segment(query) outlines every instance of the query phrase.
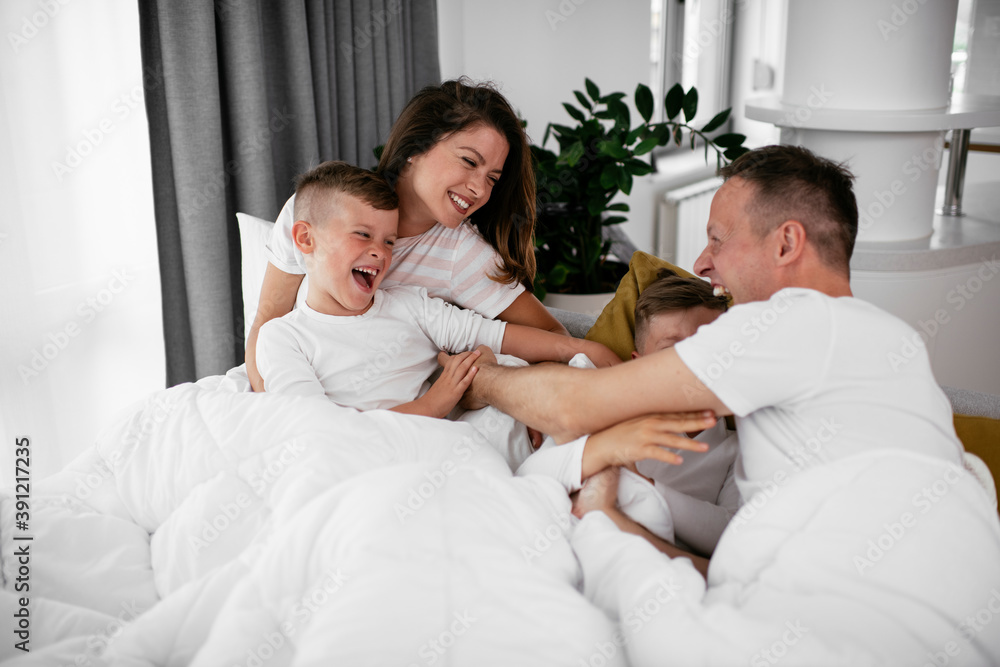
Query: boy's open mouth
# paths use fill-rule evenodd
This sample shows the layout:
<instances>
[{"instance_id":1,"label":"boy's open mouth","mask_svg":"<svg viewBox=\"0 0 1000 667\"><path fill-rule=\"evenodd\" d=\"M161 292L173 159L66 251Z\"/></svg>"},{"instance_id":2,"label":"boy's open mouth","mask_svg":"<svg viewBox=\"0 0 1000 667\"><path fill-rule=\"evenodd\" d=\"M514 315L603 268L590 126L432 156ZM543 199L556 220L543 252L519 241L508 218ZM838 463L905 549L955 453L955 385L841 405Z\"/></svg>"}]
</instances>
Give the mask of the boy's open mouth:
<instances>
[{"instance_id":1,"label":"boy's open mouth","mask_svg":"<svg viewBox=\"0 0 1000 667\"><path fill-rule=\"evenodd\" d=\"M367 290L372 289L375 277L378 273L378 269L366 267L361 267L352 269L352 274L354 278L361 287Z\"/></svg>"}]
</instances>

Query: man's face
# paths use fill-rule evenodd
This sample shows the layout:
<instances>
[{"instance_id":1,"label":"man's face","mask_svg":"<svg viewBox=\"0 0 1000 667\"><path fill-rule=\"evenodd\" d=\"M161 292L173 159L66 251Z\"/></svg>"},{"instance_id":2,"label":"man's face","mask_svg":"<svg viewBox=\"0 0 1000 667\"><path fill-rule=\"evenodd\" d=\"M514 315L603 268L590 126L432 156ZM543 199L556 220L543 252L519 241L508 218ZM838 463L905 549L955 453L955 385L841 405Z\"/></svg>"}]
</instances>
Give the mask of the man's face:
<instances>
[{"instance_id":1,"label":"man's face","mask_svg":"<svg viewBox=\"0 0 1000 667\"><path fill-rule=\"evenodd\" d=\"M720 310L702 306L663 313L651 317L645 324L645 331L638 342L640 347L633 354L633 358L650 354L673 346L678 342L694 334L700 326L714 321L721 314Z\"/></svg>"},{"instance_id":2,"label":"man's face","mask_svg":"<svg viewBox=\"0 0 1000 667\"><path fill-rule=\"evenodd\" d=\"M724 183L713 198L707 228L708 244L694 264L694 272L698 275L709 278L717 293L721 290L732 295L735 304L767 299L776 291L772 288L773 280L770 252L774 244L774 231L760 238L752 228L748 208L753 196L754 186L738 177L733 177Z\"/></svg>"}]
</instances>

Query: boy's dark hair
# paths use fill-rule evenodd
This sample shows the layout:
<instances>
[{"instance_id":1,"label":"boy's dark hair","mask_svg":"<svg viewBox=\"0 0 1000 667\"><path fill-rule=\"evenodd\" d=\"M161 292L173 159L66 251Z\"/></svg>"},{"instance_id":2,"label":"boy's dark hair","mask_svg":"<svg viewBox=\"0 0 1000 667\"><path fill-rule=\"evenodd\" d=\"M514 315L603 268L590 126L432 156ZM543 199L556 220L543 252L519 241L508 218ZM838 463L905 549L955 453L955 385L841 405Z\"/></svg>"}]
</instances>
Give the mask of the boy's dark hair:
<instances>
[{"instance_id":1,"label":"boy's dark hair","mask_svg":"<svg viewBox=\"0 0 1000 667\"><path fill-rule=\"evenodd\" d=\"M743 179L755 189L749 211L757 236L762 237L787 220L797 220L805 227L808 240L816 247L821 259L829 266L849 272L849 264L858 230L858 209L853 187L854 176L844 165L819 156L800 146L774 145L759 148L746 153L718 172L726 180L735 177Z\"/></svg>"},{"instance_id":2,"label":"boy's dark hair","mask_svg":"<svg viewBox=\"0 0 1000 667\"><path fill-rule=\"evenodd\" d=\"M729 302L727 296L715 296L711 285L702 279L681 276L669 268L661 268L657 274L657 279L648 285L638 297L635 308L635 340L637 350L650 320L657 315L703 306L723 312L728 309Z\"/></svg>"},{"instance_id":3,"label":"boy's dark hair","mask_svg":"<svg viewBox=\"0 0 1000 667\"><path fill-rule=\"evenodd\" d=\"M294 216L296 220L304 220L313 224L321 224L322 220L314 219L310 211L315 196L321 194L337 193L355 197L377 210L393 210L398 208L399 204L398 196L384 178L375 172L340 161L327 161L299 176L296 182Z\"/></svg>"}]
</instances>

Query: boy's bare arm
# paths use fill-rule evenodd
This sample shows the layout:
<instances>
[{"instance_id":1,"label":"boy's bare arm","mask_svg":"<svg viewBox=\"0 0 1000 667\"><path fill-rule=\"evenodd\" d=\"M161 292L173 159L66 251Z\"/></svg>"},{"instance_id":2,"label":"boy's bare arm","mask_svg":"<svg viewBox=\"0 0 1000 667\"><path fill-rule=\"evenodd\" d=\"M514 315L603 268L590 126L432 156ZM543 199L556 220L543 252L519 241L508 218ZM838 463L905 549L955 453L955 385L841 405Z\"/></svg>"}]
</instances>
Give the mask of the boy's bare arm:
<instances>
[{"instance_id":1,"label":"boy's bare arm","mask_svg":"<svg viewBox=\"0 0 1000 667\"><path fill-rule=\"evenodd\" d=\"M503 367L482 362L463 403L467 407L494 406L529 426L554 436L557 441L568 441L589 433L595 433L620 422L646 414L710 410L718 417L732 412L688 369L672 348L613 367L593 370L571 368L560 364L545 364L520 368Z\"/></svg>"},{"instance_id":2,"label":"boy's bare arm","mask_svg":"<svg viewBox=\"0 0 1000 667\"><path fill-rule=\"evenodd\" d=\"M582 489L573 496L573 514L580 518L590 511L602 511L612 520L621 531L642 537L658 550L672 558L677 557L688 557L696 569L707 579L710 560L685 551L651 533L650 531L624 514L617 505L619 469L609 468L589 478Z\"/></svg>"}]
</instances>

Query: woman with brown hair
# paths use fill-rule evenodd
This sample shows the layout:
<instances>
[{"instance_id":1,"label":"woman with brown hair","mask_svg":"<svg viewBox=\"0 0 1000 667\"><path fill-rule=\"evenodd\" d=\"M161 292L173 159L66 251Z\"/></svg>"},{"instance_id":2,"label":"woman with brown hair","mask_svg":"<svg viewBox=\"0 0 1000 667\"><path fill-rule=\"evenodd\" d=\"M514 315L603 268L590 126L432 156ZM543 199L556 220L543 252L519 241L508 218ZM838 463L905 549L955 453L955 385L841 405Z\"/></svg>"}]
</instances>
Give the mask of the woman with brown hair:
<instances>
[{"instance_id":1,"label":"woman with brown hair","mask_svg":"<svg viewBox=\"0 0 1000 667\"><path fill-rule=\"evenodd\" d=\"M408 284L426 287L430 294L488 317L566 334L565 329L523 285L534 278L535 185L530 150L522 124L505 98L491 86L460 79L422 89L403 109L393 126L376 169L394 185L400 201L398 236L383 285ZM256 335L262 323L291 311L305 272L304 262L291 240L294 196L283 207L267 249L269 262L263 282L257 314L248 339L246 357L248 373L255 391L263 389L255 360Z\"/></svg>"}]
</instances>

